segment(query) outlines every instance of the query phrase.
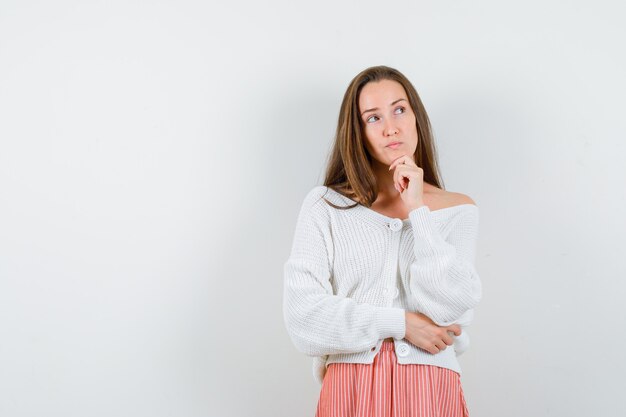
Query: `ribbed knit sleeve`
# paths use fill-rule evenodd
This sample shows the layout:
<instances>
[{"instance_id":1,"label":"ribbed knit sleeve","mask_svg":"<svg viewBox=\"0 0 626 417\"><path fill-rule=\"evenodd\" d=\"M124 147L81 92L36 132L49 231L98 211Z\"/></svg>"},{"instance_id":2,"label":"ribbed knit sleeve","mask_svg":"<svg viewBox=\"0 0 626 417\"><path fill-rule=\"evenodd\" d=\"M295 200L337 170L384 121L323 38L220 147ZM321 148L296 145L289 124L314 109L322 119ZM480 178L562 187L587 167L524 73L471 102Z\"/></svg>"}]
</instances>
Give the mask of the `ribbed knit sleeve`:
<instances>
[{"instance_id":1,"label":"ribbed knit sleeve","mask_svg":"<svg viewBox=\"0 0 626 417\"><path fill-rule=\"evenodd\" d=\"M329 211L330 207L320 196L319 188L314 188L306 197L299 213L290 257L284 265L284 286L283 307L284 319L289 336L298 350L310 356L319 356L331 354L359 352L371 349L381 339L392 337L400 339L405 336L405 311L400 308L376 306L357 302L351 298L334 295L331 283L333 248Z\"/></svg>"},{"instance_id":2,"label":"ribbed knit sleeve","mask_svg":"<svg viewBox=\"0 0 626 417\"><path fill-rule=\"evenodd\" d=\"M461 315L458 319L454 321L454 324L458 324L461 328L462 332L460 336L454 336L454 349L457 356L461 355L463 353L468 349L470 342L469 335L467 329L473 320L474 314L474 309L469 309Z\"/></svg>"},{"instance_id":3,"label":"ribbed knit sleeve","mask_svg":"<svg viewBox=\"0 0 626 417\"><path fill-rule=\"evenodd\" d=\"M477 206L459 212L453 222L446 239L444 239L435 222L433 215L428 206L423 206L409 212L409 218L413 229L415 261L410 266L410 285L411 293L420 311L441 326L447 326L463 318L464 313L476 306L480 300L482 293L481 282L474 265L479 219Z\"/></svg>"}]
</instances>

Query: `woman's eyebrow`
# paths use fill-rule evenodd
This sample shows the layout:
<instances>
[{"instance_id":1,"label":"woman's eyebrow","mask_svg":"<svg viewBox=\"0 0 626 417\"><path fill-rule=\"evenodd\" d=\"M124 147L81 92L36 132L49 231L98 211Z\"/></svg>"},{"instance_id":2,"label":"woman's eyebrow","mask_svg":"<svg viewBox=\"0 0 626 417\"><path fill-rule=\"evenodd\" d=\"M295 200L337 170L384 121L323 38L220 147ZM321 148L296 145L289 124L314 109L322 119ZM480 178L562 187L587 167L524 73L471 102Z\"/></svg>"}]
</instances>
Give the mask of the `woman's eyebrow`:
<instances>
[{"instance_id":1,"label":"woman's eyebrow","mask_svg":"<svg viewBox=\"0 0 626 417\"><path fill-rule=\"evenodd\" d=\"M391 103L390 106L392 106L401 101L406 101L406 99L402 98L400 98ZM363 115L368 112L379 110L379 108L371 108L373 109L369 109L362 112L361 115Z\"/></svg>"}]
</instances>

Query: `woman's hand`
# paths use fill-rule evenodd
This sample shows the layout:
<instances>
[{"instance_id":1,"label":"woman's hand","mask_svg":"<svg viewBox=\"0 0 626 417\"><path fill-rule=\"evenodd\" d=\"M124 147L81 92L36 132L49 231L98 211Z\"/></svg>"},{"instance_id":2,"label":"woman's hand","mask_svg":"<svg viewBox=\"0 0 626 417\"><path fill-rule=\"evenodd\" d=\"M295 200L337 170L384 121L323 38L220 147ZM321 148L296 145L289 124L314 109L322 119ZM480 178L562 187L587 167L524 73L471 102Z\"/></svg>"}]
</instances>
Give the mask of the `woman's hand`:
<instances>
[{"instance_id":1,"label":"woman's hand","mask_svg":"<svg viewBox=\"0 0 626 417\"><path fill-rule=\"evenodd\" d=\"M398 191L405 205L410 211L414 209L425 205L423 201L423 170L415 164L413 158L407 155L403 155L392 162L389 168L390 171L394 170L393 175L393 179L395 187Z\"/></svg>"},{"instance_id":2,"label":"woman's hand","mask_svg":"<svg viewBox=\"0 0 626 417\"><path fill-rule=\"evenodd\" d=\"M461 333L461 327L457 324L453 324L449 326L438 326L428 317L421 313L405 311L406 328L405 339L414 345L433 354L438 353L454 343L454 339L447 332L452 332L458 337Z\"/></svg>"}]
</instances>

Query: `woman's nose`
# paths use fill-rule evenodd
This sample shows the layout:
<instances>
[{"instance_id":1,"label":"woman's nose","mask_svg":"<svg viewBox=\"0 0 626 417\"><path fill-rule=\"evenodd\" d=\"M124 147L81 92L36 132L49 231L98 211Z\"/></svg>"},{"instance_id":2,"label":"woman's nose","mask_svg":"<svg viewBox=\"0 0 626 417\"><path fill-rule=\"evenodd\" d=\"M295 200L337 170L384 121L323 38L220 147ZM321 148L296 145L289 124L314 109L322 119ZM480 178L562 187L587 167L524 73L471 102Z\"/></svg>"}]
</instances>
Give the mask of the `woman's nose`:
<instances>
[{"instance_id":1,"label":"woman's nose","mask_svg":"<svg viewBox=\"0 0 626 417\"><path fill-rule=\"evenodd\" d=\"M390 136L394 135L398 133L398 130L394 123L387 122L385 129L386 136Z\"/></svg>"}]
</instances>

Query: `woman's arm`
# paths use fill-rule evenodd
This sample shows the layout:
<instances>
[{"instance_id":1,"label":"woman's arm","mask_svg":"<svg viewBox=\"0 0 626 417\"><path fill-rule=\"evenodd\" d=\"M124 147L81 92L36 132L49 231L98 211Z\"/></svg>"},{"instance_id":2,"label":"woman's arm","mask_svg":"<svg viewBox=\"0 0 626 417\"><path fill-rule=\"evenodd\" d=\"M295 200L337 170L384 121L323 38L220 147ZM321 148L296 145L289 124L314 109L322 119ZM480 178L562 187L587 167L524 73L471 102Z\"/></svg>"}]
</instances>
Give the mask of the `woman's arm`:
<instances>
[{"instance_id":1,"label":"woman's arm","mask_svg":"<svg viewBox=\"0 0 626 417\"><path fill-rule=\"evenodd\" d=\"M473 319L474 313L474 309L469 309L458 319L455 322L455 324L460 324L462 332L460 336L455 336L453 345L456 355L458 356L465 352L469 348L470 340L467 330Z\"/></svg>"},{"instance_id":2,"label":"woman's arm","mask_svg":"<svg viewBox=\"0 0 626 417\"><path fill-rule=\"evenodd\" d=\"M380 307L364 303L359 303L350 298L334 295L330 281L333 250L327 204L320 197L324 191L317 186L307 195L301 209L296 226L293 244L290 256L284 266L284 286L283 309L285 324L290 337L298 350L310 356L321 356L329 354L359 352L367 350L377 345L379 340L389 337L401 339L405 336L405 309L390 307Z\"/></svg>"},{"instance_id":3,"label":"woman's arm","mask_svg":"<svg viewBox=\"0 0 626 417\"><path fill-rule=\"evenodd\" d=\"M456 322L469 310L475 307L481 299L482 293L481 282L474 265L478 228L479 213L476 205L464 207L452 220L451 228L445 240L441 234L428 206L422 206L408 212L413 231L415 260L410 266L409 286L410 293L420 312L432 319L437 325L446 326Z\"/></svg>"},{"instance_id":4,"label":"woman's arm","mask_svg":"<svg viewBox=\"0 0 626 417\"><path fill-rule=\"evenodd\" d=\"M405 333L405 320L404 309L391 307L380 307L358 302L350 298L333 295L328 278L327 270L319 266L308 264L296 258L290 258L284 266L285 279L284 292L284 319L288 333L297 349L310 356L320 356L330 354L359 352L367 350L376 345L380 339L391 337L402 339Z\"/></svg>"}]
</instances>

